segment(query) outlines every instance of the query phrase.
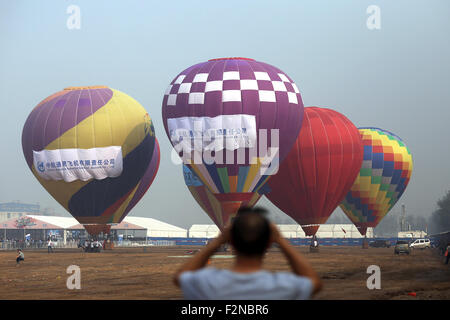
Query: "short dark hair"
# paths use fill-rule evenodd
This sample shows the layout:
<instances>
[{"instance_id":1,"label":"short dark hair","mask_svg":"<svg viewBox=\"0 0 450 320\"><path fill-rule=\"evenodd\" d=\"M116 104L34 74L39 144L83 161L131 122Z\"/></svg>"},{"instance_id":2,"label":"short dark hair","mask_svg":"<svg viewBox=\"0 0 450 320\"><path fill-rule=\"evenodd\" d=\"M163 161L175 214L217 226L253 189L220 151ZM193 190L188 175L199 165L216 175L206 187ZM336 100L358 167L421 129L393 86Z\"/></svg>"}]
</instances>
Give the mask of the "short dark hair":
<instances>
[{"instance_id":1,"label":"short dark hair","mask_svg":"<svg viewBox=\"0 0 450 320\"><path fill-rule=\"evenodd\" d=\"M231 234L231 242L237 253L247 256L262 256L268 247L271 233L270 227L270 223L266 216L268 212L264 208L258 207L251 208L249 207L241 207L233 220L230 232Z\"/></svg>"}]
</instances>

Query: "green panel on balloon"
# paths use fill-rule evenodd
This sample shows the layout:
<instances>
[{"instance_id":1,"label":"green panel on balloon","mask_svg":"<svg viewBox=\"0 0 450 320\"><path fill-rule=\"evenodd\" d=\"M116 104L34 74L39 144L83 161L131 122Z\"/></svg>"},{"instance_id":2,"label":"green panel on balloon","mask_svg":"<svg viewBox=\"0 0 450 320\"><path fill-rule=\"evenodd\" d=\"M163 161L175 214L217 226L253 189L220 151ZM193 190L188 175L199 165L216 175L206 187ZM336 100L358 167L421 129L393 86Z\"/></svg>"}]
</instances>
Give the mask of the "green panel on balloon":
<instances>
[{"instance_id":1,"label":"green panel on balloon","mask_svg":"<svg viewBox=\"0 0 450 320\"><path fill-rule=\"evenodd\" d=\"M219 176L225 193L229 193L230 191L230 189L228 177L228 172L226 167L221 167L223 168L217 168L217 171Z\"/></svg>"},{"instance_id":2,"label":"green panel on balloon","mask_svg":"<svg viewBox=\"0 0 450 320\"><path fill-rule=\"evenodd\" d=\"M372 176L371 179L371 183L374 184L381 184L382 177L380 176Z\"/></svg>"}]
</instances>

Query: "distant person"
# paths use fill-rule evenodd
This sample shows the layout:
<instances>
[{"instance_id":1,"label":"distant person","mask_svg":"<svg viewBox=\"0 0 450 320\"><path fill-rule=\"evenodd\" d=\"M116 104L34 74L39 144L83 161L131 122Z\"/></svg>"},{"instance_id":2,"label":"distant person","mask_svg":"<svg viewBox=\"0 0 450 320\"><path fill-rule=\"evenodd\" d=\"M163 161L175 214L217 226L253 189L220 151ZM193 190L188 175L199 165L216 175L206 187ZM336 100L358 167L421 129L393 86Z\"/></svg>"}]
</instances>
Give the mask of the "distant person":
<instances>
[{"instance_id":1,"label":"distant person","mask_svg":"<svg viewBox=\"0 0 450 320\"><path fill-rule=\"evenodd\" d=\"M101 244L99 240L96 240L94 243L94 251L96 252L100 252L100 250Z\"/></svg>"},{"instance_id":2,"label":"distant person","mask_svg":"<svg viewBox=\"0 0 450 320\"><path fill-rule=\"evenodd\" d=\"M16 258L16 265L17 267L20 263L20 261L24 261L24 254L21 249L17 249L17 252L18 254Z\"/></svg>"},{"instance_id":3,"label":"distant person","mask_svg":"<svg viewBox=\"0 0 450 320\"><path fill-rule=\"evenodd\" d=\"M226 227L220 235L185 263L174 276L174 283L182 289L185 299L248 300L281 300L308 299L322 288L321 280L304 257L291 246L288 241L281 236L278 228L265 217L267 211L261 208L241 208L230 226ZM293 273L287 272L273 272L267 271L262 268L264 256L271 244L277 244L285 256L291 266ZM221 270L214 268L205 268L210 258L220 247L229 242L234 249L236 256L234 266L229 270Z\"/></svg>"},{"instance_id":4,"label":"distant person","mask_svg":"<svg viewBox=\"0 0 450 320\"><path fill-rule=\"evenodd\" d=\"M53 250L53 244L50 238L49 239L47 244L48 248L48 253L52 252L51 253L55 252Z\"/></svg>"},{"instance_id":5,"label":"distant person","mask_svg":"<svg viewBox=\"0 0 450 320\"><path fill-rule=\"evenodd\" d=\"M318 247L319 245L316 235L314 235L312 239L311 246L314 247Z\"/></svg>"},{"instance_id":6,"label":"distant person","mask_svg":"<svg viewBox=\"0 0 450 320\"><path fill-rule=\"evenodd\" d=\"M446 248L445 255L446 258L445 261L446 266L449 262L450 258L450 243L448 243Z\"/></svg>"}]
</instances>

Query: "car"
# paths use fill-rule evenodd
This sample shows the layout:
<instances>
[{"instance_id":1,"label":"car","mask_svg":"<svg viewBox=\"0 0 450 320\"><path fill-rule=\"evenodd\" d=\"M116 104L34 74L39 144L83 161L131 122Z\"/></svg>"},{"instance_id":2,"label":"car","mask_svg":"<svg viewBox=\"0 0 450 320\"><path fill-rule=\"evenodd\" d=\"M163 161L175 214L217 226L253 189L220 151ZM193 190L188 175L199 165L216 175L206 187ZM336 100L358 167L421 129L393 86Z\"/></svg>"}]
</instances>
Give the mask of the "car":
<instances>
[{"instance_id":1,"label":"car","mask_svg":"<svg viewBox=\"0 0 450 320\"><path fill-rule=\"evenodd\" d=\"M395 255L396 254L405 253L409 255L411 250L409 244L409 242L404 240L398 240L396 243L394 250Z\"/></svg>"},{"instance_id":2,"label":"car","mask_svg":"<svg viewBox=\"0 0 450 320\"><path fill-rule=\"evenodd\" d=\"M392 245L391 244L389 240L374 240L376 241L371 241L369 244L370 247L384 247L388 248Z\"/></svg>"},{"instance_id":3,"label":"car","mask_svg":"<svg viewBox=\"0 0 450 320\"><path fill-rule=\"evenodd\" d=\"M431 248L431 243L430 239L417 239L409 245L411 246L409 247L416 249L420 249Z\"/></svg>"}]
</instances>

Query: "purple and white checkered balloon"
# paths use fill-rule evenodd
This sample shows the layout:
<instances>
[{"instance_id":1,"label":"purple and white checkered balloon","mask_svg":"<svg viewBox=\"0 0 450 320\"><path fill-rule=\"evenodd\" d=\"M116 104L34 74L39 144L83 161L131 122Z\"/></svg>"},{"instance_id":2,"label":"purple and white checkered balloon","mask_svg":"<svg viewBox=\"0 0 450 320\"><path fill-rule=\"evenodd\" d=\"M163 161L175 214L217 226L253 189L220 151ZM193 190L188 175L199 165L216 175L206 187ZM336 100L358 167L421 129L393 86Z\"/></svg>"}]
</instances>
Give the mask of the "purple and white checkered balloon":
<instances>
[{"instance_id":1,"label":"purple and white checkered balloon","mask_svg":"<svg viewBox=\"0 0 450 320\"><path fill-rule=\"evenodd\" d=\"M223 59L213 59L190 67L175 77L166 90L163 100L163 118L166 132L169 136L167 120L176 118L189 117L216 117L222 115L234 115L239 114L254 115L256 119L256 129L279 129L280 160L286 156L297 137L300 130L303 117L303 104L299 89L291 78L285 73L272 65L245 58L225 58Z\"/></svg>"}]
</instances>

